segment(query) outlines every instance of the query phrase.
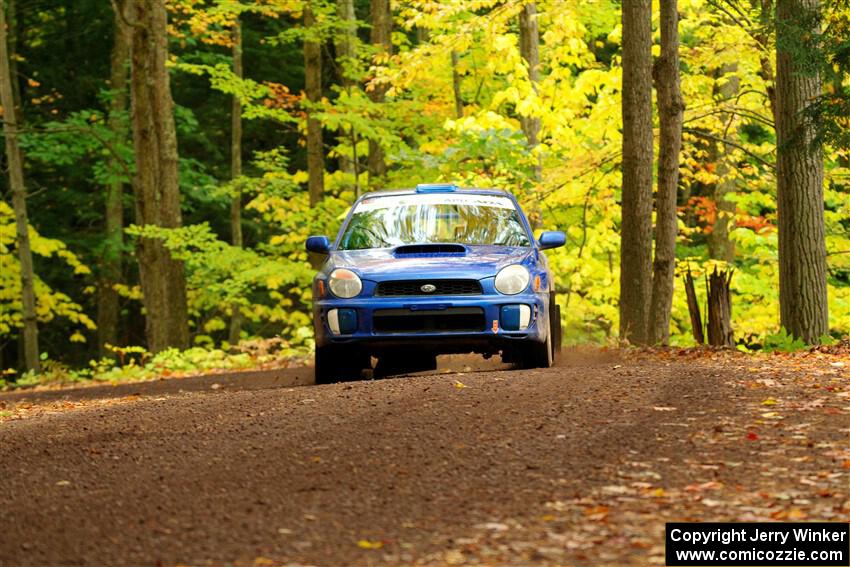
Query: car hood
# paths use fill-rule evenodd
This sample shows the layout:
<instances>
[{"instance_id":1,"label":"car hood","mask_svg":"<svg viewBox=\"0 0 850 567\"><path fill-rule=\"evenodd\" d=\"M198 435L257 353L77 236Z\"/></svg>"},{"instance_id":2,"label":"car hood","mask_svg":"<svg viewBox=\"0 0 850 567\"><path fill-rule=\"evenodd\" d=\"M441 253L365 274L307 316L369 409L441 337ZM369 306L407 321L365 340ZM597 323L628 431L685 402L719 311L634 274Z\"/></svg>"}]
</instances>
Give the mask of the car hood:
<instances>
[{"instance_id":1,"label":"car hood","mask_svg":"<svg viewBox=\"0 0 850 567\"><path fill-rule=\"evenodd\" d=\"M467 246L464 254L396 254L394 249L375 249L331 252L327 266L328 271L337 268L348 268L357 272L361 278L376 281L422 277L481 279L495 276L500 269L508 265L523 262L531 255L533 249L524 247L488 246Z\"/></svg>"}]
</instances>

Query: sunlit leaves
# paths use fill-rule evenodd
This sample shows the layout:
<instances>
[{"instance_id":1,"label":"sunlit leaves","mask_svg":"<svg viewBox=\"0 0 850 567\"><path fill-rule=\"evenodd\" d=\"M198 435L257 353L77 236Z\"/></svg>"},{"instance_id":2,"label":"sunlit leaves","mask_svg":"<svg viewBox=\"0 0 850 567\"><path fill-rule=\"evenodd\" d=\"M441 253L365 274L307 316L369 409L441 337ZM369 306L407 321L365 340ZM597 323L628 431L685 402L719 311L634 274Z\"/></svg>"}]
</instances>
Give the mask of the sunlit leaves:
<instances>
[{"instance_id":1,"label":"sunlit leaves","mask_svg":"<svg viewBox=\"0 0 850 567\"><path fill-rule=\"evenodd\" d=\"M15 243L15 220L11 208L4 202L0 200L0 263L4 267L0 272L0 336L16 334L23 325L22 313L20 268ZM75 342L82 342L86 338L80 331L93 330L95 325L91 318L85 313L82 306L74 301L66 294L51 288L36 274L35 286L36 298L36 313L40 323L48 323L58 318L67 321L72 329L69 339ZM33 255L45 258L55 258L69 267L73 274L81 277L90 273L89 268L59 240L44 237L31 228L30 233L30 241Z\"/></svg>"}]
</instances>

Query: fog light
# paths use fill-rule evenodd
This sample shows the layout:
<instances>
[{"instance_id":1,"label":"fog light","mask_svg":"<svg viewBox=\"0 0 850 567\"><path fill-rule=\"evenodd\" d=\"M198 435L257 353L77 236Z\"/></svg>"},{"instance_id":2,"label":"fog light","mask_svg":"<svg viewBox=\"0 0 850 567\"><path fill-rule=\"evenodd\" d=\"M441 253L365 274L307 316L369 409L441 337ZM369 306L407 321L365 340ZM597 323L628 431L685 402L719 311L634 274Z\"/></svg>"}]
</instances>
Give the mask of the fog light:
<instances>
[{"instance_id":1,"label":"fog light","mask_svg":"<svg viewBox=\"0 0 850 567\"><path fill-rule=\"evenodd\" d=\"M357 320L356 311L352 309L330 309L327 314L327 319L328 325L332 333L336 335L345 334L350 334L354 333L357 327Z\"/></svg>"},{"instance_id":2,"label":"fog light","mask_svg":"<svg viewBox=\"0 0 850 567\"><path fill-rule=\"evenodd\" d=\"M501 307L500 316L502 329L509 331L518 331L527 329L531 321L531 308L527 305L507 305Z\"/></svg>"}]
</instances>

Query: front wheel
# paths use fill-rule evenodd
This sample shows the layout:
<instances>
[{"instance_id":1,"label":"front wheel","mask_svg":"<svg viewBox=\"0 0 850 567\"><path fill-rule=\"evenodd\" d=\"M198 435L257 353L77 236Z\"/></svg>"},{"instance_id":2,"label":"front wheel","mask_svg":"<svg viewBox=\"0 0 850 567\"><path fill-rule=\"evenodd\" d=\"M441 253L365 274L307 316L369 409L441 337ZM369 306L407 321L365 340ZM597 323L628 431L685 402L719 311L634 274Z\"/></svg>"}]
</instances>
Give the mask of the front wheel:
<instances>
[{"instance_id":1,"label":"front wheel","mask_svg":"<svg viewBox=\"0 0 850 567\"><path fill-rule=\"evenodd\" d=\"M545 341L541 343L535 342L529 342L525 347L522 353L522 366L527 369L534 368L548 368L552 366L554 362L554 354L553 331L552 318L550 317Z\"/></svg>"},{"instance_id":2,"label":"front wheel","mask_svg":"<svg viewBox=\"0 0 850 567\"><path fill-rule=\"evenodd\" d=\"M562 334L561 311L561 307L554 303L553 310L553 316L552 314L554 324L550 324L550 328L553 332L553 341L552 345L553 355L553 360L558 360L560 356L562 348Z\"/></svg>"}]
</instances>

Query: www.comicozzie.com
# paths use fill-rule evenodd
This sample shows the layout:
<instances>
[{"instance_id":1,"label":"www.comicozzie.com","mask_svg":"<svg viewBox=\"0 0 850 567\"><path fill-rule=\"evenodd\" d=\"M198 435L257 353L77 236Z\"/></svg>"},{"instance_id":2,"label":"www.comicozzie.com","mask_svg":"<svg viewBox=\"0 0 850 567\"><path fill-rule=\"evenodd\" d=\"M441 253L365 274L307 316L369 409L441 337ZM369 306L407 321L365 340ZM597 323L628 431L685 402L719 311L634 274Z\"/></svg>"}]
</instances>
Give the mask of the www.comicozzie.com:
<instances>
[{"instance_id":1,"label":"www.comicozzie.com","mask_svg":"<svg viewBox=\"0 0 850 567\"><path fill-rule=\"evenodd\" d=\"M850 523L813 522L809 523L668 523L666 527L666 563L670 566L769 566L774 565L814 567L850 566Z\"/></svg>"}]
</instances>

